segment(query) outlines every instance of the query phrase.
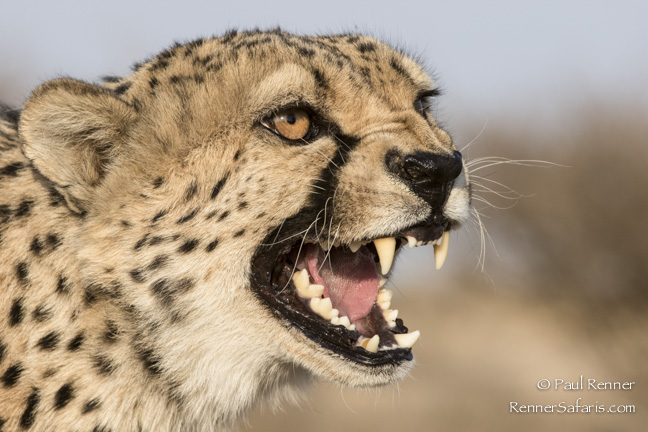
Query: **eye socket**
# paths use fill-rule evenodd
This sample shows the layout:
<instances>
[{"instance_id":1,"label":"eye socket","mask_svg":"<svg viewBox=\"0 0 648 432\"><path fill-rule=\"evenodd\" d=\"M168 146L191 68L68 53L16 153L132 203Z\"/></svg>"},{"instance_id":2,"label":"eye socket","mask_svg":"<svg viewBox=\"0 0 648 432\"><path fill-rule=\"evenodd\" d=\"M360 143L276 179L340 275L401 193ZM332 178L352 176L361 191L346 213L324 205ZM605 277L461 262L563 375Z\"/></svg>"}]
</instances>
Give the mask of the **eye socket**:
<instances>
[{"instance_id":1,"label":"eye socket","mask_svg":"<svg viewBox=\"0 0 648 432\"><path fill-rule=\"evenodd\" d=\"M311 114L306 110L302 108L287 108L265 119L261 122L263 126L282 137L291 141L302 140L307 140L313 137L316 131L313 123Z\"/></svg>"}]
</instances>

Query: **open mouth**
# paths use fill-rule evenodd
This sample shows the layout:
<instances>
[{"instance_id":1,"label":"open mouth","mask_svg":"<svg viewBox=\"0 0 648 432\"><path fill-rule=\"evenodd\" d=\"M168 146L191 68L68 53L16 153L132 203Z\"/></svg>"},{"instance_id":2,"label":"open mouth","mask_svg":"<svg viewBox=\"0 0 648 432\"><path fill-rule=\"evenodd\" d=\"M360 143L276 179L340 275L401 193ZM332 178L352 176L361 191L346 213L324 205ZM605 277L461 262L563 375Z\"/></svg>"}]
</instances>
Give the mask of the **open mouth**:
<instances>
[{"instance_id":1,"label":"open mouth","mask_svg":"<svg viewBox=\"0 0 648 432\"><path fill-rule=\"evenodd\" d=\"M395 257L401 247L407 244L411 247L434 244L436 269L441 268L447 255L450 223L441 224L429 222L406 229L390 236L351 242L347 244L334 241L300 238L290 245L274 246L258 251L253 261L253 288L287 326L299 328L305 335L322 346L343 357L365 365L379 365L412 359L411 348L421 335L419 331L409 332L397 310L391 307L392 291L384 288Z\"/></svg>"}]
</instances>

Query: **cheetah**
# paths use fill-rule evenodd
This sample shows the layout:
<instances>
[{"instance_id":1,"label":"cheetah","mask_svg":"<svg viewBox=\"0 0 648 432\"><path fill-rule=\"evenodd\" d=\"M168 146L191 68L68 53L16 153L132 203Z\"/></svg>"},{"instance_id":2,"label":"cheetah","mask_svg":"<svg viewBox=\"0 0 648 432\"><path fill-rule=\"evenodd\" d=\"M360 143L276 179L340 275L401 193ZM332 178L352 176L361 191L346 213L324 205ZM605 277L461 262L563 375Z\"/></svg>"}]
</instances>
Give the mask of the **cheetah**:
<instances>
[{"instance_id":1,"label":"cheetah","mask_svg":"<svg viewBox=\"0 0 648 432\"><path fill-rule=\"evenodd\" d=\"M413 364L412 346L420 334L409 330L391 307L391 292L384 287L395 257L406 246L434 245L438 268L447 256L449 233L467 219L470 206L470 186L464 163L451 138L432 117L430 107L439 90L424 69L404 53L363 35L299 36L278 30L237 32L175 45L133 68L131 76L105 78L99 85L62 77L38 86L20 110L2 109L0 129L0 431L197 431L230 430L256 404L290 400L314 377L353 387L385 386L405 377Z\"/></svg>"}]
</instances>

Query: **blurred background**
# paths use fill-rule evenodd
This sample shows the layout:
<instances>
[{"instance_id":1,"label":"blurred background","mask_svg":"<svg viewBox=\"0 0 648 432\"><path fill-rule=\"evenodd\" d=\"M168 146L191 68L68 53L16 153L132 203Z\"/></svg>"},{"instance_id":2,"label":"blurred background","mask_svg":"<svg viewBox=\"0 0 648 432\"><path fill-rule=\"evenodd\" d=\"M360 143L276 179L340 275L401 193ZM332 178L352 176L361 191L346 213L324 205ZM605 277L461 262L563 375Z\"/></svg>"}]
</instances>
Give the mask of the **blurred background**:
<instances>
[{"instance_id":1,"label":"blurred background","mask_svg":"<svg viewBox=\"0 0 648 432\"><path fill-rule=\"evenodd\" d=\"M398 386L375 390L343 389L334 384L317 383L301 407L289 406L277 413L258 409L240 429L247 431L325 431L345 429L436 431L645 431L648 420L648 192L648 25L648 3L641 1L452 1L329 1L322 3L242 1L238 2L159 1L147 3L118 0L107 2L71 1L3 1L0 17L0 101L19 107L34 86L45 80L66 75L95 82L103 75L129 74L129 66L178 40L224 33L228 28L280 27L297 33L366 32L408 50L423 60L444 91L434 112L471 163L478 217L452 236L448 261L442 271L433 271L431 247L407 250L401 255L390 288L395 291L394 303L410 328L423 331L415 350L417 365L410 377ZM510 402L528 404L577 403L581 405L634 405L636 413L510 414ZM637 382L630 391L538 390L539 379L577 381L581 375L601 381Z\"/></svg>"}]
</instances>

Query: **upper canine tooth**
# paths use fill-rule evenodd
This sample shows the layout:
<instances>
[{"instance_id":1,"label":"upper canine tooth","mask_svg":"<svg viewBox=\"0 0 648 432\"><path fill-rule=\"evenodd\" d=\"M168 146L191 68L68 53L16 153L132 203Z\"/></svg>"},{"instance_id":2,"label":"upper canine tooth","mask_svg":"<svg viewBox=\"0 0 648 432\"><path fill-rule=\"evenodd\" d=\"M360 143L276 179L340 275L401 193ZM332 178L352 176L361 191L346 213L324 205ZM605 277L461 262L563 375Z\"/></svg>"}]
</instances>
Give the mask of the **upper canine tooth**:
<instances>
[{"instance_id":1,"label":"upper canine tooth","mask_svg":"<svg viewBox=\"0 0 648 432\"><path fill-rule=\"evenodd\" d=\"M441 269L447 257L449 242L449 231L444 231L440 244L434 245L435 261L435 266L437 270Z\"/></svg>"},{"instance_id":2,"label":"upper canine tooth","mask_svg":"<svg viewBox=\"0 0 648 432\"><path fill-rule=\"evenodd\" d=\"M362 245L362 243L357 241L350 243L349 247L352 253L353 253L357 252Z\"/></svg>"},{"instance_id":3,"label":"upper canine tooth","mask_svg":"<svg viewBox=\"0 0 648 432\"><path fill-rule=\"evenodd\" d=\"M417 240L415 237L411 236L406 236L409 247L412 248L416 247Z\"/></svg>"},{"instance_id":4,"label":"upper canine tooth","mask_svg":"<svg viewBox=\"0 0 648 432\"><path fill-rule=\"evenodd\" d=\"M380 265L380 270L383 275L388 273L391 267L395 251L396 243L396 239L393 237L389 237L387 238L382 238L374 240L374 244L376 248L379 257Z\"/></svg>"},{"instance_id":5,"label":"upper canine tooth","mask_svg":"<svg viewBox=\"0 0 648 432\"><path fill-rule=\"evenodd\" d=\"M413 332L405 334L394 334L394 337L399 346L403 348L411 348L414 344L420 337L420 331L417 330Z\"/></svg>"}]
</instances>

